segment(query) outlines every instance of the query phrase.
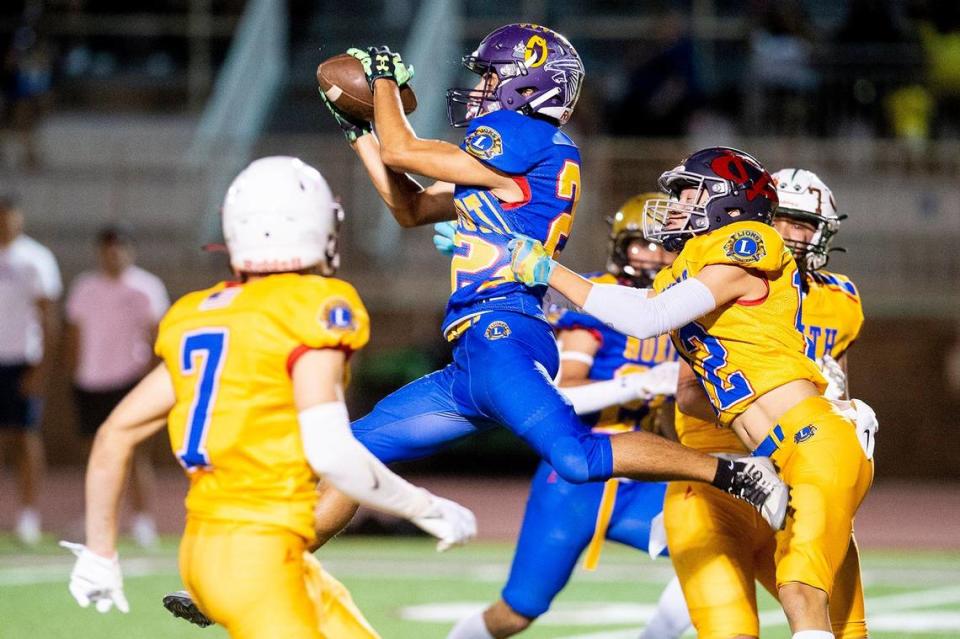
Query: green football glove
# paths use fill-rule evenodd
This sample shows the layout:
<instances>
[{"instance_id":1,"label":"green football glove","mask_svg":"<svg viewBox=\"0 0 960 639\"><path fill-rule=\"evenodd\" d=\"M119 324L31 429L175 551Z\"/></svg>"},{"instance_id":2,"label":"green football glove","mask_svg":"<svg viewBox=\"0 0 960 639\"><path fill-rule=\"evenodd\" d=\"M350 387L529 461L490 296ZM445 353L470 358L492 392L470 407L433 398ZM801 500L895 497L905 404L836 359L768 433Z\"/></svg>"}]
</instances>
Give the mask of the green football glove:
<instances>
[{"instance_id":1,"label":"green football glove","mask_svg":"<svg viewBox=\"0 0 960 639\"><path fill-rule=\"evenodd\" d=\"M382 78L393 80L400 88L408 83L414 76L414 69L412 65L405 65L400 55L391 51L387 46L370 47L365 50L354 48L348 49L347 53L361 62L371 90L373 91L375 80Z\"/></svg>"},{"instance_id":2,"label":"green football glove","mask_svg":"<svg viewBox=\"0 0 960 639\"><path fill-rule=\"evenodd\" d=\"M364 135L371 133L372 129L370 123L350 118L336 107L327 97L320 88L319 94L322 101L333 116L348 142L352 143Z\"/></svg>"},{"instance_id":3,"label":"green football glove","mask_svg":"<svg viewBox=\"0 0 960 639\"><path fill-rule=\"evenodd\" d=\"M509 242L508 247L511 252L511 269L518 280L528 286L547 286L550 276L557 264L547 252L543 245L538 241L525 236L517 236Z\"/></svg>"}]
</instances>

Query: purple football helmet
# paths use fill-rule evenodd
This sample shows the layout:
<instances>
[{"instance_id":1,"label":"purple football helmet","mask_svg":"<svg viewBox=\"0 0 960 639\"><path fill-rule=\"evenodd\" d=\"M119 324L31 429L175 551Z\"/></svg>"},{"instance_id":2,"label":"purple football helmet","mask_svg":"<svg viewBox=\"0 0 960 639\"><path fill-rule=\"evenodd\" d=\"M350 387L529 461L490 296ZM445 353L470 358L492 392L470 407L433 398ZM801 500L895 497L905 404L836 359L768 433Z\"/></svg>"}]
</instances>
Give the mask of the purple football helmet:
<instances>
[{"instance_id":1,"label":"purple football helmet","mask_svg":"<svg viewBox=\"0 0 960 639\"><path fill-rule=\"evenodd\" d=\"M773 214L778 205L778 197L772 177L754 157L742 151L726 147L712 147L695 152L683 161L681 165L662 174L658 182L662 191L669 195L670 199L648 200L645 205L643 219L643 232L647 239L660 243L670 252L680 251L688 239L732 223L751 220L771 225ZM678 202L681 192L690 187L698 190L690 202Z\"/></svg>"},{"instance_id":2,"label":"purple football helmet","mask_svg":"<svg viewBox=\"0 0 960 639\"><path fill-rule=\"evenodd\" d=\"M466 126L470 119L492 111L503 109L529 115L540 114L563 126L569 119L578 99L584 75L584 67L578 53L565 37L548 28L531 24L511 24L499 28L487 35L472 54L463 57L463 63L466 68L484 78L484 88L452 88L447 91L448 115L451 125L457 127Z\"/></svg>"}]
</instances>

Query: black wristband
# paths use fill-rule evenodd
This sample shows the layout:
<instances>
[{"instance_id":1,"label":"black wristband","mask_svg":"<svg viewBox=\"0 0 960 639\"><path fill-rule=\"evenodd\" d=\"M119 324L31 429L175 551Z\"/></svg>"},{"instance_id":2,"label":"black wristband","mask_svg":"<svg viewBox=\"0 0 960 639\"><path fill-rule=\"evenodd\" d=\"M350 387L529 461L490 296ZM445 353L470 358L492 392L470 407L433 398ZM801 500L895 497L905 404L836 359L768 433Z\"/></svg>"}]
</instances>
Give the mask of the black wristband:
<instances>
[{"instance_id":1,"label":"black wristband","mask_svg":"<svg viewBox=\"0 0 960 639\"><path fill-rule=\"evenodd\" d=\"M371 47L367 49L371 59L371 72L368 78L368 86L373 93L375 81L382 78L396 82L392 65L392 59L393 54L388 47ZM378 60L378 56L383 56L385 59Z\"/></svg>"},{"instance_id":2,"label":"black wristband","mask_svg":"<svg viewBox=\"0 0 960 639\"><path fill-rule=\"evenodd\" d=\"M736 466L735 462L722 459L718 459L718 463L716 472L711 484L715 487L729 493L733 490L737 475Z\"/></svg>"}]
</instances>

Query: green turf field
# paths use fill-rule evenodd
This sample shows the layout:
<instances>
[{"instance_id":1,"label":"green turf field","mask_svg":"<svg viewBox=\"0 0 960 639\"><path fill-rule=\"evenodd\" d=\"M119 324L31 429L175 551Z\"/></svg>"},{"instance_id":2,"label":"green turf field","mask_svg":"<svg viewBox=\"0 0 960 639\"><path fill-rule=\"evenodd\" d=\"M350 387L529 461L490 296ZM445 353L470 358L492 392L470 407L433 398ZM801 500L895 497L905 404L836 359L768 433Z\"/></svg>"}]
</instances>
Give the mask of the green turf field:
<instances>
[{"instance_id":1,"label":"green turf field","mask_svg":"<svg viewBox=\"0 0 960 639\"><path fill-rule=\"evenodd\" d=\"M439 555L427 539L391 540L376 538L348 538L334 541L319 554L326 567L351 588L355 599L385 639L441 639L458 616L495 598L506 575L512 548L506 544L483 543ZM0 639L155 639L201 637L213 639L227 636L218 628L199 629L168 616L159 603L162 595L181 586L176 572L174 540L167 541L159 551L147 553L125 547L121 549L131 613L103 615L78 608L65 589L72 558L48 540L35 553L27 554L8 537L0 537ZM960 553L901 552L865 553L864 572L873 637L879 639L960 637ZM533 638L624 639L635 637L672 572L666 560L653 561L631 550L608 545L597 573L578 572L551 612L523 636ZM786 638L790 635L771 598L763 596L764 637Z\"/></svg>"}]
</instances>

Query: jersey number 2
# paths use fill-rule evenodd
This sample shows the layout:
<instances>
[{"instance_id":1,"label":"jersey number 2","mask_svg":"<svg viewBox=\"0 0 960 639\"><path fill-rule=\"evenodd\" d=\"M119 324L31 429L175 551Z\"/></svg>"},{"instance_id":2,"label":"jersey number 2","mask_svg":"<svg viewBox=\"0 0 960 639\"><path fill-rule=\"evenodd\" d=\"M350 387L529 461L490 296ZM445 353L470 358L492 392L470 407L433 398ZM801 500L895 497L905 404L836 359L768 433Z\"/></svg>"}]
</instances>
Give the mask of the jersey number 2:
<instances>
[{"instance_id":1,"label":"jersey number 2","mask_svg":"<svg viewBox=\"0 0 960 639\"><path fill-rule=\"evenodd\" d=\"M680 329L679 335L685 349L689 354L701 350L707 354L702 360L704 386L708 391L717 408L725 410L754 394L753 390L742 371L728 372L725 381L719 372L727 365L727 351L717 338L710 335L697 322L692 322Z\"/></svg>"},{"instance_id":2,"label":"jersey number 2","mask_svg":"<svg viewBox=\"0 0 960 639\"><path fill-rule=\"evenodd\" d=\"M211 419L212 409L219 386L219 380L225 358L228 333L226 329L207 329L205 330L186 334L183 339L181 349L181 374L188 375L197 373L197 382L192 403L188 414L182 447L177 454L178 459L186 469L191 470L200 467L210 467L210 462L206 452L206 440Z\"/></svg>"}]
</instances>

